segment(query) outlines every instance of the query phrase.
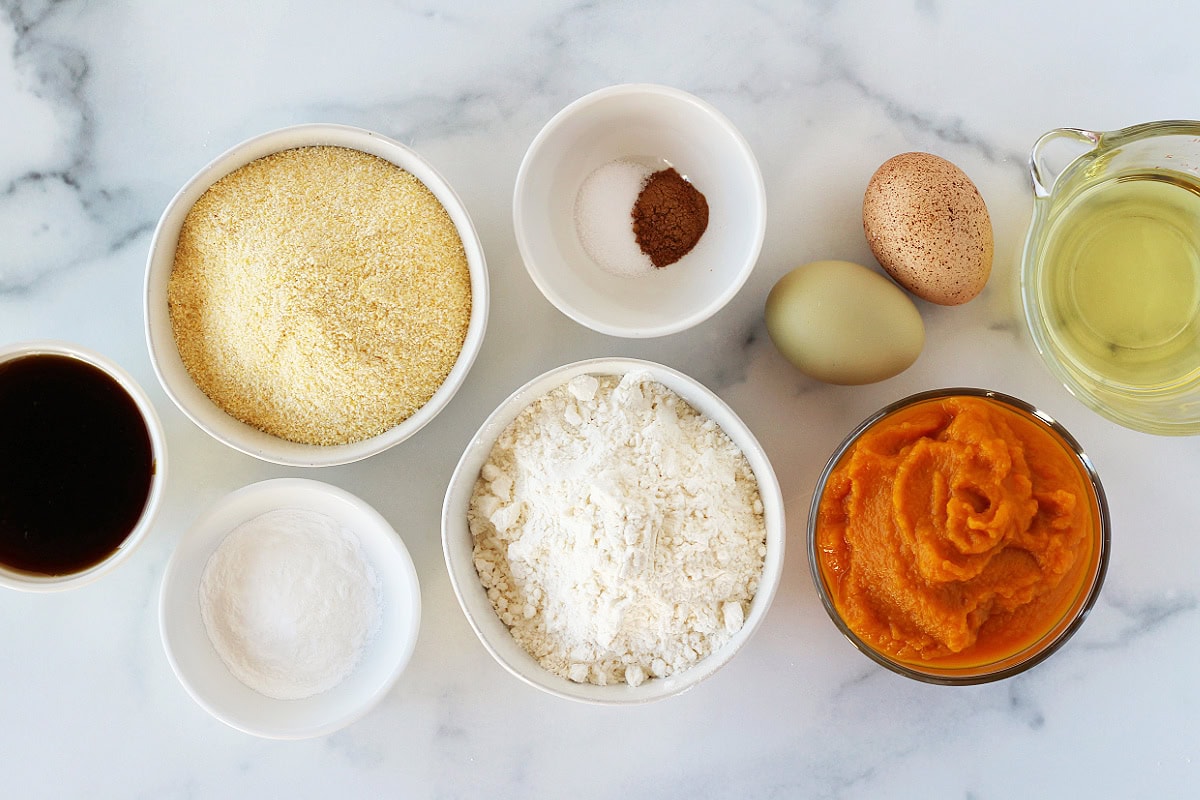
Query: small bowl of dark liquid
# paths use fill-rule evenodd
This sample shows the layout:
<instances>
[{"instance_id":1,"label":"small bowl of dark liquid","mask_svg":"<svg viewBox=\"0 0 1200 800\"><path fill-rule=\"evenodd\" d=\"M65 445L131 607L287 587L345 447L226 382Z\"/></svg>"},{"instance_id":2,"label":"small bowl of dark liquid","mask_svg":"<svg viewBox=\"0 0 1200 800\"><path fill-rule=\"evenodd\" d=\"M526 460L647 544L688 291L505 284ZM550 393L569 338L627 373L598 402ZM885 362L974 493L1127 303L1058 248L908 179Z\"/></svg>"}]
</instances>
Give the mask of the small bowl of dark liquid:
<instances>
[{"instance_id":1,"label":"small bowl of dark liquid","mask_svg":"<svg viewBox=\"0 0 1200 800\"><path fill-rule=\"evenodd\" d=\"M0 347L0 585L27 591L51 591L73 588L96 579L125 561L150 530L165 485L165 441L159 420L148 398L128 374L99 355L65 342L38 341Z\"/></svg>"}]
</instances>

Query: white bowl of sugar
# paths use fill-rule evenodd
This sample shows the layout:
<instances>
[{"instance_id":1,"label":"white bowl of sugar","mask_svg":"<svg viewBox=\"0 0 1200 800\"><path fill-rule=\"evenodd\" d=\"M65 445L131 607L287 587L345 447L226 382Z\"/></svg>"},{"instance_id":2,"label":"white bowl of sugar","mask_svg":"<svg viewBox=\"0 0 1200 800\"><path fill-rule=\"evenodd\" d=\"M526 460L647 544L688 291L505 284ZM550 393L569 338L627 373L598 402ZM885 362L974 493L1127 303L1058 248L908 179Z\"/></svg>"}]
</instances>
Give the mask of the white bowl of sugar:
<instances>
[{"instance_id":1,"label":"white bowl of sugar","mask_svg":"<svg viewBox=\"0 0 1200 800\"><path fill-rule=\"evenodd\" d=\"M164 648L171 666L186 691L203 709L233 728L266 738L299 739L327 735L361 718L383 699L398 679L415 649L421 614L420 590L414 565L401 539L382 516L355 495L328 484L304 479L271 479L235 490L203 513L182 537L165 570L160 596L159 622Z\"/></svg>"},{"instance_id":2,"label":"white bowl of sugar","mask_svg":"<svg viewBox=\"0 0 1200 800\"><path fill-rule=\"evenodd\" d=\"M741 419L713 392L679 371L648 361L618 358L581 361L551 370L516 390L483 424L457 466L446 492L442 521L443 552L459 604L482 644L501 666L527 684L558 697L595 704L628 705L660 700L694 688L730 661L763 622L781 577L786 538L781 489L764 450Z\"/></svg>"},{"instance_id":3,"label":"white bowl of sugar","mask_svg":"<svg viewBox=\"0 0 1200 800\"><path fill-rule=\"evenodd\" d=\"M601 333L626 337L657 337L685 330L713 316L738 292L755 266L764 237L766 221L765 189L759 166L746 140L726 117L705 101L678 89L650 84L630 84L607 87L578 99L554 116L534 138L520 167L514 191L513 216L516 239L528 273L546 298L567 316ZM640 203L657 178L666 178L658 203ZM696 192L703 197L707 224L699 228L692 205ZM655 219L669 220L653 237Z\"/></svg>"}]
</instances>

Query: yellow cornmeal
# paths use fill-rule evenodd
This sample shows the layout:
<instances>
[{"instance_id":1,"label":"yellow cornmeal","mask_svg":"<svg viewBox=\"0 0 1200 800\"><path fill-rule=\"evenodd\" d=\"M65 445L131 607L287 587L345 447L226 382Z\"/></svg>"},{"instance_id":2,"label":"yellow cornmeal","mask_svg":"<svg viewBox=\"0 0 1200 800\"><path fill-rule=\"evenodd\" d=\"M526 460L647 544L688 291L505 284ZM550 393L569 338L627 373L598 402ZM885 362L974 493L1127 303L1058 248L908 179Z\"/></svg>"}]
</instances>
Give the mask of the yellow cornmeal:
<instances>
[{"instance_id":1,"label":"yellow cornmeal","mask_svg":"<svg viewBox=\"0 0 1200 800\"><path fill-rule=\"evenodd\" d=\"M445 208L417 178L383 159L345 147L317 146L288 150L256 160L220 179L193 205L182 227L168 288L169 311L180 356L196 384L225 412L270 434L299 443L331 445L361 441L395 426L423 407L446 378L463 347L471 310L470 279L464 246Z\"/></svg>"}]
</instances>

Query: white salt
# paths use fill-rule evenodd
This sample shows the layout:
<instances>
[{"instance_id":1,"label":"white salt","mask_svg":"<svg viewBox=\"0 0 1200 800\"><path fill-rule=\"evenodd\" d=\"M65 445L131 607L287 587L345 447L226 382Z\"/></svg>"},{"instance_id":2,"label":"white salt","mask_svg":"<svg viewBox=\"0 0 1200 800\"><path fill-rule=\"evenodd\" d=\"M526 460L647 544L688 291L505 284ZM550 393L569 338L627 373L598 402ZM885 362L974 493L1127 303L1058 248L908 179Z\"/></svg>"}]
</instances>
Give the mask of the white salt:
<instances>
[{"instance_id":1,"label":"white salt","mask_svg":"<svg viewBox=\"0 0 1200 800\"><path fill-rule=\"evenodd\" d=\"M581 245L590 258L608 272L623 276L636 276L653 272L655 268L650 258L637 243L632 223L632 211L639 195L653 171L645 165L623 159L606 163L594 171L583 181L576 199L574 212L577 231Z\"/></svg>"},{"instance_id":2,"label":"white salt","mask_svg":"<svg viewBox=\"0 0 1200 800\"><path fill-rule=\"evenodd\" d=\"M200 586L200 608L205 629L220 659L237 679L263 696L284 700L302 699L334 688L354 670L381 623L380 583L355 534L327 515L300 509L277 509L242 523L226 536L206 564Z\"/></svg>"}]
</instances>

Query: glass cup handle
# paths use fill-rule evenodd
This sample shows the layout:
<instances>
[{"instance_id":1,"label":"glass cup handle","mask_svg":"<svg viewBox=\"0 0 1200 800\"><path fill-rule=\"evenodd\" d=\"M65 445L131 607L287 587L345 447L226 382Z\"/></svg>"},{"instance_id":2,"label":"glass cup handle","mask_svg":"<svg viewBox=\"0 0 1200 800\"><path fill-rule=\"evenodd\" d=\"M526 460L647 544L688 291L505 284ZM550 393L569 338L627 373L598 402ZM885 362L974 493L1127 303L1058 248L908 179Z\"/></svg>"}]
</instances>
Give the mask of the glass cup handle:
<instances>
[{"instance_id":1,"label":"glass cup handle","mask_svg":"<svg viewBox=\"0 0 1200 800\"><path fill-rule=\"evenodd\" d=\"M1050 196L1056 182L1069 165L1082 156L1096 149L1101 142L1101 134L1093 131L1075 128L1058 128L1043 134L1035 143L1030 153L1029 167L1035 195L1041 198Z\"/></svg>"}]
</instances>

